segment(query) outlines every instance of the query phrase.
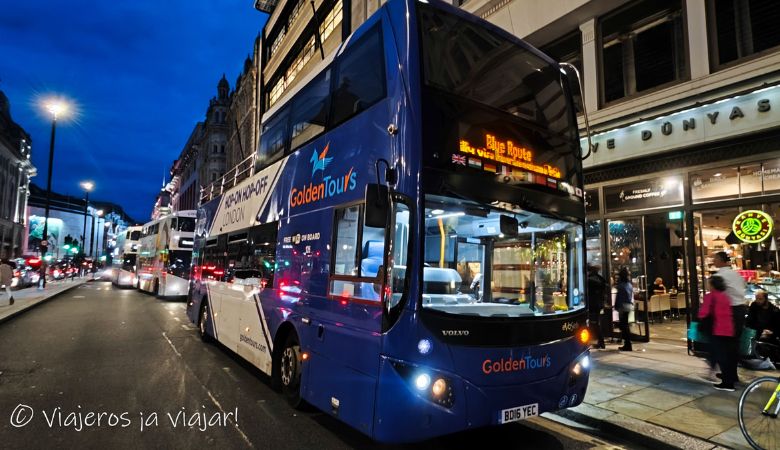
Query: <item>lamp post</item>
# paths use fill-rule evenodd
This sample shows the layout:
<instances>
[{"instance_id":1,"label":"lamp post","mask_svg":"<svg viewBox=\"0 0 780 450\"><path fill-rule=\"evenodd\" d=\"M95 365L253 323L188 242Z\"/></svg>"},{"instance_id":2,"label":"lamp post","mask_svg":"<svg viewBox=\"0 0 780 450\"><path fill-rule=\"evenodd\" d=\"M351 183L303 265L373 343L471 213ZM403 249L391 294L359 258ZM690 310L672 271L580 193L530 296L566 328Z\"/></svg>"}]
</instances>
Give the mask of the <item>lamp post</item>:
<instances>
[{"instance_id":1,"label":"lamp post","mask_svg":"<svg viewBox=\"0 0 780 450\"><path fill-rule=\"evenodd\" d=\"M90 240L90 250L89 255L92 256L93 254L93 249L97 246L94 246L94 239L98 238L98 234L95 229L95 224L96 216L101 218L103 214L103 210L97 210L92 216L92 224ZM94 260L93 263L94 266Z\"/></svg>"},{"instance_id":2,"label":"lamp post","mask_svg":"<svg viewBox=\"0 0 780 450\"><path fill-rule=\"evenodd\" d=\"M90 181L82 181L80 184L81 188L85 191L85 200L84 215L83 232L81 237L82 245L81 244L82 253L86 254L86 230L88 213L89 199L89 194L94 188L94 183Z\"/></svg>"},{"instance_id":3,"label":"lamp post","mask_svg":"<svg viewBox=\"0 0 780 450\"><path fill-rule=\"evenodd\" d=\"M46 266L45 259L48 248L48 224L50 209L51 185L52 179L56 125L58 116L67 111L67 106L64 102L53 101L46 104L46 108L52 116L52 120L48 168L45 210L44 225L40 247L41 257L43 261L41 265L42 277L41 287L45 289L46 283Z\"/></svg>"}]
</instances>

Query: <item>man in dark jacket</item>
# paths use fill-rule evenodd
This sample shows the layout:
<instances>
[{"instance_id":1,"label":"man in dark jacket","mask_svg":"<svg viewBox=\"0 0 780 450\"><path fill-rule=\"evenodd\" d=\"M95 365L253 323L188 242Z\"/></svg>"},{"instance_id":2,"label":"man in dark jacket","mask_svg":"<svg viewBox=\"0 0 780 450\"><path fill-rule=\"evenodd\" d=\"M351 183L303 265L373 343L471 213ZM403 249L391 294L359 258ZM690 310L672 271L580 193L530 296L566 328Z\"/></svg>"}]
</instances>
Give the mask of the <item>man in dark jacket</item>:
<instances>
[{"instance_id":1,"label":"man in dark jacket","mask_svg":"<svg viewBox=\"0 0 780 450\"><path fill-rule=\"evenodd\" d=\"M605 348L604 338L600 326L600 319L602 310L604 306L608 289L608 285L606 281L599 273L599 266L593 265L588 265L587 292L588 298L589 324L592 332L597 340L597 344L593 347L603 349Z\"/></svg>"}]
</instances>

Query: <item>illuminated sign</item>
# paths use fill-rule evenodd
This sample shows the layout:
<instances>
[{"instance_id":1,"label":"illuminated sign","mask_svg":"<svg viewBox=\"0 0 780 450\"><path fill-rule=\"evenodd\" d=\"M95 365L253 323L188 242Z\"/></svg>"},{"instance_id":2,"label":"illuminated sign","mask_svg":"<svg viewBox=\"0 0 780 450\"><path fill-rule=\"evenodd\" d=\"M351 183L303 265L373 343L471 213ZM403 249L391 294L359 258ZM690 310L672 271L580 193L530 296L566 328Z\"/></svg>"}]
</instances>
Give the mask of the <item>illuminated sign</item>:
<instances>
[{"instance_id":1,"label":"illuminated sign","mask_svg":"<svg viewBox=\"0 0 780 450\"><path fill-rule=\"evenodd\" d=\"M538 164L533 162L533 150L509 140L499 138L489 133L485 133L483 146L473 144L465 139L461 139L459 145L459 152L469 156L468 165L472 167L481 167L484 171L497 172L498 168L495 164L500 164L510 168L519 169L550 177L557 179L561 179L561 170L557 167L547 164ZM465 161L457 160L453 155L453 162L458 164L465 165Z\"/></svg>"},{"instance_id":2,"label":"illuminated sign","mask_svg":"<svg viewBox=\"0 0 780 450\"><path fill-rule=\"evenodd\" d=\"M746 243L752 244L762 242L771 235L773 227L773 222L772 217L760 210L749 210L741 213L735 217L732 225L732 229L737 238Z\"/></svg>"}]
</instances>

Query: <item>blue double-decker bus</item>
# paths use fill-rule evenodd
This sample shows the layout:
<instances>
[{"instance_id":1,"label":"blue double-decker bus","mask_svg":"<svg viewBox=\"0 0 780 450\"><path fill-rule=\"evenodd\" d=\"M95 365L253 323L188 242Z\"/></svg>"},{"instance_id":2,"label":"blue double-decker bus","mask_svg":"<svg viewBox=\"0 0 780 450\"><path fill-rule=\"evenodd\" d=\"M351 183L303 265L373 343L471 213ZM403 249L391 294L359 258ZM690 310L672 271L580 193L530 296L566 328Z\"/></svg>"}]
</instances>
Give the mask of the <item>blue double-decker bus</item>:
<instances>
[{"instance_id":1,"label":"blue double-decker bus","mask_svg":"<svg viewBox=\"0 0 780 450\"><path fill-rule=\"evenodd\" d=\"M529 45L486 22L440 1L389 0L304 80L263 115L261 141L252 175L200 207L197 218L188 314L204 340L216 340L267 373L293 406L309 403L381 442L414 441L461 430L510 422L580 404L587 388L589 363L584 285L584 212L581 155L570 81L559 65Z\"/></svg>"}]
</instances>

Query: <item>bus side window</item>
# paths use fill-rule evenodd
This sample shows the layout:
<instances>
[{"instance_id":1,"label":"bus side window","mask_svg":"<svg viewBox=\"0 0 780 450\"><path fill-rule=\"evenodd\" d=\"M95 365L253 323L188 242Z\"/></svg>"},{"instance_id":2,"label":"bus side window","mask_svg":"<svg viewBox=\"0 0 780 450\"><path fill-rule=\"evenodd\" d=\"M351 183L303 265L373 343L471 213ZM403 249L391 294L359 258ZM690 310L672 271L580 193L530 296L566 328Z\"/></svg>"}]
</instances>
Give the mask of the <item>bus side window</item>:
<instances>
[{"instance_id":1,"label":"bus side window","mask_svg":"<svg viewBox=\"0 0 780 450\"><path fill-rule=\"evenodd\" d=\"M333 95L333 116L331 122L334 127L374 104L386 96L384 50L382 42L381 26L377 25L374 29L369 31L352 46L339 58L335 89Z\"/></svg>"},{"instance_id":2,"label":"bus side window","mask_svg":"<svg viewBox=\"0 0 780 450\"><path fill-rule=\"evenodd\" d=\"M335 277L331 280L329 294L344 297L355 297L368 300L379 301L384 272L385 230L381 228L364 227L362 221L362 205L354 205L336 210L336 220L334 238L334 261L332 273Z\"/></svg>"},{"instance_id":3,"label":"bus side window","mask_svg":"<svg viewBox=\"0 0 780 450\"><path fill-rule=\"evenodd\" d=\"M285 107L263 127L258 158L258 167L262 168L266 167L277 160L283 155L288 135L288 129L289 107Z\"/></svg>"},{"instance_id":4,"label":"bus side window","mask_svg":"<svg viewBox=\"0 0 780 450\"><path fill-rule=\"evenodd\" d=\"M317 136L325 130L328 108L328 100L331 80L329 68L307 86L302 92L297 95L293 103L291 118L291 151Z\"/></svg>"}]
</instances>

